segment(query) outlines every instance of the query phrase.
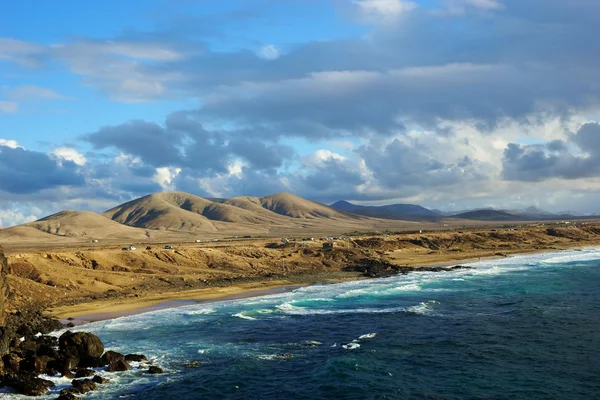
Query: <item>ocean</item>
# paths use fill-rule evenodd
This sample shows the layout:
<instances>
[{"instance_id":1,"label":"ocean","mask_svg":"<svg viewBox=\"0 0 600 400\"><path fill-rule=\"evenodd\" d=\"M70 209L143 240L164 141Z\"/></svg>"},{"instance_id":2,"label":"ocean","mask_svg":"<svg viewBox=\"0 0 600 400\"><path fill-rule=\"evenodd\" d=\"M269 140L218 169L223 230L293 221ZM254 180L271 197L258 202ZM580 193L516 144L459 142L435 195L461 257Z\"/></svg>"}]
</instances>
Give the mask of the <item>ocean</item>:
<instances>
[{"instance_id":1,"label":"ocean","mask_svg":"<svg viewBox=\"0 0 600 400\"><path fill-rule=\"evenodd\" d=\"M199 304L163 310L84 325L76 329L97 333L108 349L129 353L139 352L156 361L166 372L161 375L148 375L135 370L123 373L102 373L112 380L98 392L87 394L86 399L407 399L590 399L600 396L600 247L511 257L466 264L474 268L449 272L420 272L386 278L300 288L290 292L238 300ZM58 385L49 399L67 385L69 380L52 378ZM198 368L185 367L191 361L198 361Z\"/></svg>"}]
</instances>

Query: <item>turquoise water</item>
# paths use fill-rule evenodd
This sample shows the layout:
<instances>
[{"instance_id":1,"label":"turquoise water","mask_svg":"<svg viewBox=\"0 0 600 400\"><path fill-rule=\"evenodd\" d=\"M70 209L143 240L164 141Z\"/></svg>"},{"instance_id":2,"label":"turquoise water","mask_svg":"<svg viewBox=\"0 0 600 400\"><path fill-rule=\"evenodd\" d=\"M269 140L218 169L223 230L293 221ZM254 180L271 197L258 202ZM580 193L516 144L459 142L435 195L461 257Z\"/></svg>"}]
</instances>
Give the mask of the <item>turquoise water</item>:
<instances>
[{"instance_id":1,"label":"turquoise water","mask_svg":"<svg viewBox=\"0 0 600 400\"><path fill-rule=\"evenodd\" d=\"M180 307L85 325L79 329L97 333L109 348L125 352L141 352L156 360L167 372L162 376L150 376L133 372L112 375L113 382L87 398L180 399L325 399L331 398L354 399L568 399L599 398L600 389L600 248L514 257L471 264L473 269L439 273L423 272L390 278L302 288L292 292L248 299ZM185 368L185 362L199 360L200 368Z\"/></svg>"}]
</instances>

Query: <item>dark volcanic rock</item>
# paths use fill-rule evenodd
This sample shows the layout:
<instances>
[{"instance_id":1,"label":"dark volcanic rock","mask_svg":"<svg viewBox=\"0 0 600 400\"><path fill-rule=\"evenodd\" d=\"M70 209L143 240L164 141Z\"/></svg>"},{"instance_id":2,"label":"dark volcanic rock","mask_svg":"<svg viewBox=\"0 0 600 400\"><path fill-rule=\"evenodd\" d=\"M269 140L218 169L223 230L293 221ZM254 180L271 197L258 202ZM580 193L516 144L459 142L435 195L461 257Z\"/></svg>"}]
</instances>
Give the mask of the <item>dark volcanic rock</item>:
<instances>
[{"instance_id":1,"label":"dark volcanic rock","mask_svg":"<svg viewBox=\"0 0 600 400\"><path fill-rule=\"evenodd\" d=\"M102 357L90 358L92 357L80 361L79 365L80 367L89 368L98 368L107 365L103 360Z\"/></svg>"},{"instance_id":2,"label":"dark volcanic rock","mask_svg":"<svg viewBox=\"0 0 600 400\"><path fill-rule=\"evenodd\" d=\"M67 390L62 390L57 400L82 400L82 398L74 395L73 393Z\"/></svg>"},{"instance_id":3,"label":"dark volcanic rock","mask_svg":"<svg viewBox=\"0 0 600 400\"><path fill-rule=\"evenodd\" d=\"M85 368L80 368L76 370L75 378L82 378L89 377L95 375L95 371Z\"/></svg>"},{"instance_id":4,"label":"dark volcanic rock","mask_svg":"<svg viewBox=\"0 0 600 400\"><path fill-rule=\"evenodd\" d=\"M35 373L40 374L41 374L47 371L47 367L49 362L50 362L54 359L48 356L36 356L33 363L34 368L33 369Z\"/></svg>"},{"instance_id":5,"label":"dark volcanic rock","mask_svg":"<svg viewBox=\"0 0 600 400\"><path fill-rule=\"evenodd\" d=\"M109 365L107 369L110 372L122 371L126 371L131 369L130 365L125 361L123 360L116 360L116 361L110 364Z\"/></svg>"},{"instance_id":6,"label":"dark volcanic rock","mask_svg":"<svg viewBox=\"0 0 600 400\"><path fill-rule=\"evenodd\" d=\"M139 354L128 354L126 355L125 356L125 361L129 361L140 362L147 361L147 360L146 356Z\"/></svg>"},{"instance_id":7,"label":"dark volcanic rock","mask_svg":"<svg viewBox=\"0 0 600 400\"><path fill-rule=\"evenodd\" d=\"M75 377L73 373L69 370L66 370L62 372L62 376L65 378L70 379L74 379Z\"/></svg>"},{"instance_id":8,"label":"dark volcanic rock","mask_svg":"<svg viewBox=\"0 0 600 400\"><path fill-rule=\"evenodd\" d=\"M60 369L64 371L65 370L72 370L78 367L79 363L79 359L78 357L69 355L62 359L62 364Z\"/></svg>"},{"instance_id":9,"label":"dark volcanic rock","mask_svg":"<svg viewBox=\"0 0 600 400\"><path fill-rule=\"evenodd\" d=\"M92 381L98 384L104 384L110 382L110 380L106 378L104 378L98 375L95 375L92 379Z\"/></svg>"},{"instance_id":10,"label":"dark volcanic rock","mask_svg":"<svg viewBox=\"0 0 600 400\"><path fill-rule=\"evenodd\" d=\"M371 277L387 277L399 274L407 274L411 272L419 271L442 272L448 272L459 269L469 269L472 267L457 265L452 267L432 266L418 267L400 266L381 260L369 258L360 259L355 265L346 268L346 270L362 272L364 276Z\"/></svg>"},{"instance_id":11,"label":"dark volcanic rock","mask_svg":"<svg viewBox=\"0 0 600 400\"><path fill-rule=\"evenodd\" d=\"M94 382L90 379L85 379L81 380L73 380L72 382L73 390L75 393L79 393L84 394L90 391L94 391L98 390L98 387L95 382Z\"/></svg>"},{"instance_id":12,"label":"dark volcanic rock","mask_svg":"<svg viewBox=\"0 0 600 400\"><path fill-rule=\"evenodd\" d=\"M42 379L37 377L33 374L22 374L18 375L15 375L8 377L7 382L10 386L17 390L19 393L24 394L30 396L39 396L45 394L50 388L54 386L54 383L48 380Z\"/></svg>"},{"instance_id":13,"label":"dark volcanic rock","mask_svg":"<svg viewBox=\"0 0 600 400\"><path fill-rule=\"evenodd\" d=\"M101 357L104 364L105 365L109 365L116 362L117 361L124 361L126 360L124 355L120 353L113 351L109 350Z\"/></svg>"},{"instance_id":14,"label":"dark volcanic rock","mask_svg":"<svg viewBox=\"0 0 600 400\"><path fill-rule=\"evenodd\" d=\"M101 357L104 351L104 346L100 339L95 334L84 332L78 332L74 333L69 330L59 337L59 346L61 353L68 355L79 357L81 361L85 361Z\"/></svg>"},{"instance_id":15,"label":"dark volcanic rock","mask_svg":"<svg viewBox=\"0 0 600 400\"><path fill-rule=\"evenodd\" d=\"M41 344L36 353L39 356L47 356L51 358L58 358L59 356L58 351L54 349L54 347L49 345L43 344Z\"/></svg>"},{"instance_id":16,"label":"dark volcanic rock","mask_svg":"<svg viewBox=\"0 0 600 400\"><path fill-rule=\"evenodd\" d=\"M156 366L150 366L148 370L148 373L153 374L159 374L163 373L163 370L160 368Z\"/></svg>"},{"instance_id":17,"label":"dark volcanic rock","mask_svg":"<svg viewBox=\"0 0 600 400\"><path fill-rule=\"evenodd\" d=\"M20 368L20 364L23 359L18 355L13 353L5 355L4 355L3 359L4 367L7 371L8 370L15 372L19 372Z\"/></svg>"}]
</instances>

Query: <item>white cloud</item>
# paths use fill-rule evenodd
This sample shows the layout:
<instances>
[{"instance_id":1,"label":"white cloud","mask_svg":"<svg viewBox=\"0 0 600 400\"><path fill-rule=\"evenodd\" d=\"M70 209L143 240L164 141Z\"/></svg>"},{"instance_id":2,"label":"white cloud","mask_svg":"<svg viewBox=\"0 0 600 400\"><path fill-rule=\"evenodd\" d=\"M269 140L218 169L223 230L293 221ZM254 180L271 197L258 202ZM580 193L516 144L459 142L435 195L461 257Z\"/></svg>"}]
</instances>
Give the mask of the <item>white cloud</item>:
<instances>
[{"instance_id":1,"label":"white cloud","mask_svg":"<svg viewBox=\"0 0 600 400\"><path fill-rule=\"evenodd\" d=\"M258 55L262 58L266 60L274 60L280 57L280 52L278 48L274 45L270 44L269 45L265 45L259 50Z\"/></svg>"},{"instance_id":2,"label":"white cloud","mask_svg":"<svg viewBox=\"0 0 600 400\"><path fill-rule=\"evenodd\" d=\"M387 23L395 20L413 10L417 7L416 3L400 0L354 0L353 2L358 8L360 16L365 20L372 23Z\"/></svg>"},{"instance_id":3,"label":"white cloud","mask_svg":"<svg viewBox=\"0 0 600 400\"><path fill-rule=\"evenodd\" d=\"M22 85L8 92L7 95L9 98L21 101L28 100L41 100L64 99L70 99L52 90L34 85Z\"/></svg>"},{"instance_id":4,"label":"white cloud","mask_svg":"<svg viewBox=\"0 0 600 400\"><path fill-rule=\"evenodd\" d=\"M320 149L302 158L302 160L306 166L313 167L317 167L321 165L325 162L331 160L342 161L347 158L339 154L331 151L327 149Z\"/></svg>"},{"instance_id":5,"label":"white cloud","mask_svg":"<svg viewBox=\"0 0 600 400\"><path fill-rule=\"evenodd\" d=\"M451 14L455 14L460 15L465 13L469 8L481 10L486 11L494 11L503 9L505 7L497 0L447 0L447 12Z\"/></svg>"},{"instance_id":6,"label":"white cloud","mask_svg":"<svg viewBox=\"0 0 600 400\"><path fill-rule=\"evenodd\" d=\"M246 166L241 160L237 159L233 161L228 165L228 172L230 176L233 175L238 176L236 177L241 177L243 168L244 167Z\"/></svg>"},{"instance_id":7,"label":"white cloud","mask_svg":"<svg viewBox=\"0 0 600 400\"><path fill-rule=\"evenodd\" d=\"M40 217L30 214L31 215L26 215L19 211L12 209L10 210L0 210L0 228L3 228L22 224L35 221Z\"/></svg>"},{"instance_id":8,"label":"white cloud","mask_svg":"<svg viewBox=\"0 0 600 400\"><path fill-rule=\"evenodd\" d=\"M23 148L14 140L12 140L0 139L0 146L4 146L15 149L16 148Z\"/></svg>"},{"instance_id":9,"label":"white cloud","mask_svg":"<svg viewBox=\"0 0 600 400\"><path fill-rule=\"evenodd\" d=\"M114 157L114 163L118 165L131 166L139 166L144 165L139 157L124 153L121 152Z\"/></svg>"},{"instance_id":10,"label":"white cloud","mask_svg":"<svg viewBox=\"0 0 600 400\"><path fill-rule=\"evenodd\" d=\"M64 160L71 161L80 166L86 165L87 161L84 155L78 152L74 148L68 147L59 147L52 150L50 154L56 158Z\"/></svg>"},{"instance_id":11,"label":"white cloud","mask_svg":"<svg viewBox=\"0 0 600 400\"><path fill-rule=\"evenodd\" d=\"M17 102L9 101L0 101L0 112L9 113L13 113L17 112L18 108L18 104Z\"/></svg>"},{"instance_id":12,"label":"white cloud","mask_svg":"<svg viewBox=\"0 0 600 400\"><path fill-rule=\"evenodd\" d=\"M181 168L167 167L156 168L156 174L152 177L153 181L157 183L161 186L164 191L171 191L175 190L174 183L174 179L181 173Z\"/></svg>"}]
</instances>

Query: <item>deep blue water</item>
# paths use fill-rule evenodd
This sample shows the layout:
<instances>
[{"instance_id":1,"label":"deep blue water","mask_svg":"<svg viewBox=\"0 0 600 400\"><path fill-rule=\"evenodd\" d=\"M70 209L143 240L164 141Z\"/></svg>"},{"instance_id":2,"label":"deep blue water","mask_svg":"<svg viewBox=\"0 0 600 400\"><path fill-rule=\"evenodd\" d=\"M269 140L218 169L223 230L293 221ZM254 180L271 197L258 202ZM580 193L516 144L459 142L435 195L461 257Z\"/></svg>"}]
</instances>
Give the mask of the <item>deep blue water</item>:
<instances>
[{"instance_id":1,"label":"deep blue water","mask_svg":"<svg viewBox=\"0 0 600 400\"><path fill-rule=\"evenodd\" d=\"M293 292L243 300L187 306L85 325L79 329L97 333L108 347L122 352L141 352L152 357L168 372L160 376L150 376L134 372L112 375L113 381L88 398L173 399L519 399L590 399L600 396L600 248L515 257L472 264L473 269L444 273L417 273L391 278L303 288ZM183 365L192 359L200 362L200 368L187 368ZM291 354L293 358L281 358L281 354Z\"/></svg>"}]
</instances>

